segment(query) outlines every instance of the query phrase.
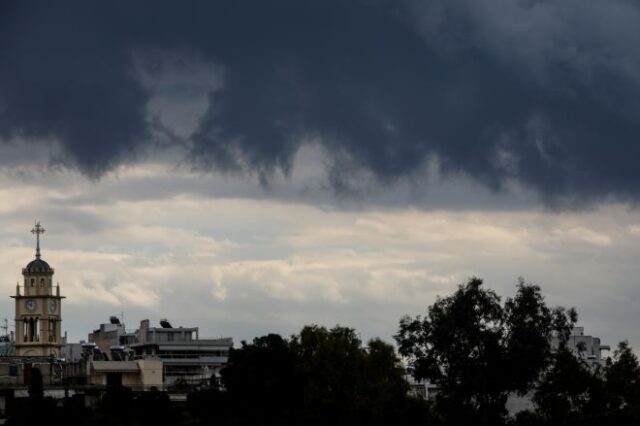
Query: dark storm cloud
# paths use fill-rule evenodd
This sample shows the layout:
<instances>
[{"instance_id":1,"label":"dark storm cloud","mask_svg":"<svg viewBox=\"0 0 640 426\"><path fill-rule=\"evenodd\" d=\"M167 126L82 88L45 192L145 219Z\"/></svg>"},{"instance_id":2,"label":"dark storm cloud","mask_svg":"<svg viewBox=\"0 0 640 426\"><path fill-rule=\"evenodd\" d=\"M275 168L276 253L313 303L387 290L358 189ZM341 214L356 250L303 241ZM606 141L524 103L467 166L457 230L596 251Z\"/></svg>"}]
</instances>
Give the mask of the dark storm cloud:
<instances>
[{"instance_id":1,"label":"dark storm cloud","mask_svg":"<svg viewBox=\"0 0 640 426\"><path fill-rule=\"evenodd\" d=\"M337 188L348 186L350 169L371 171L382 182L390 182L420 170L426 162L435 158L443 175L461 173L496 189L513 179L538 192L545 201L589 202L608 198L636 201L640 195L640 172L635 164L640 154L640 10L636 3L624 0L606 2L545 0L479 2L467 0L395 1L253 1L223 2L69 2L61 3L0 2L0 133L6 140L14 138L58 140L67 161L94 176L123 161L131 161L139 150L153 141L153 127L145 109L152 94L137 75L134 58L146 51L197 52L223 69L224 85L209 95L209 108L189 139L189 158L199 167L228 171L249 170L268 177L275 169L289 170L297 149L307 140L320 141L336 158L333 180Z\"/></svg>"},{"instance_id":2,"label":"dark storm cloud","mask_svg":"<svg viewBox=\"0 0 640 426\"><path fill-rule=\"evenodd\" d=\"M6 138L15 137L56 140L61 143L69 159L87 173L98 174L133 152L132 147L144 138L147 131L144 119L145 104L147 95L132 75L126 34L116 35L118 25L112 16L106 15L84 3L59 5L51 3L17 2L2 1L0 8L0 134Z\"/></svg>"}]
</instances>

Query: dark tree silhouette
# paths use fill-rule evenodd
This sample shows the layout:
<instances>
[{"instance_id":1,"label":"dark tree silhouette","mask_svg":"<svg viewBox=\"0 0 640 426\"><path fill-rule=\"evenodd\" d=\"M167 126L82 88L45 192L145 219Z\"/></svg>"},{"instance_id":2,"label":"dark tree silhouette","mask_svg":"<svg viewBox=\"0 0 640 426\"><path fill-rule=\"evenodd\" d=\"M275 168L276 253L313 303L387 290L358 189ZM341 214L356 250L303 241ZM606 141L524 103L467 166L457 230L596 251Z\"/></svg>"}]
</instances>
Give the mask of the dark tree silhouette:
<instances>
[{"instance_id":1,"label":"dark tree silhouette","mask_svg":"<svg viewBox=\"0 0 640 426\"><path fill-rule=\"evenodd\" d=\"M619 343L612 359L608 360L604 373L607 410L609 416L613 417L621 423L624 421L636 423L640 422L640 367L637 357L633 352L627 341L624 341Z\"/></svg>"},{"instance_id":2,"label":"dark tree silhouette","mask_svg":"<svg viewBox=\"0 0 640 426\"><path fill-rule=\"evenodd\" d=\"M302 406L309 421L321 423L342 424L353 424L354 420L377 422L387 415L393 405L406 399L408 386L403 377L403 370L393 348L380 340L372 340L365 348L353 329L342 327L335 327L329 330L323 327L307 326L299 334L292 337L291 346L296 354L298 361L296 371L297 382L301 384Z\"/></svg>"},{"instance_id":3,"label":"dark tree silhouette","mask_svg":"<svg viewBox=\"0 0 640 426\"><path fill-rule=\"evenodd\" d=\"M253 422L267 424L274 424L279 420L284 424L292 423L293 413L300 402L299 385L295 382L294 371L296 364L296 359L288 341L275 333L256 338L251 343L242 342L241 348L231 350L228 366L222 371L222 383L227 392L212 395L221 401L222 416L229 419L238 418L238 422L244 421L248 424Z\"/></svg>"},{"instance_id":4,"label":"dark tree silhouette","mask_svg":"<svg viewBox=\"0 0 640 426\"><path fill-rule=\"evenodd\" d=\"M545 372L536 390L533 398L538 408L539 413L551 424L560 423L567 423L578 414L582 413L589 403L593 376L587 365L583 361L576 357L567 348L560 348L554 356L554 360L549 370Z\"/></svg>"},{"instance_id":5,"label":"dark tree silhouette","mask_svg":"<svg viewBox=\"0 0 640 426\"><path fill-rule=\"evenodd\" d=\"M231 351L228 365L222 372L222 391L210 390L190 395L189 409L196 424L236 424L321 425L395 424L399 422L426 421L430 414L427 403L408 396L408 385L404 377L404 370L392 346L376 338L364 346L353 329L338 326L331 329L318 326L306 326L297 334L288 339L272 334L254 339L252 343L243 342L241 347ZM215 417L209 417L210 413L215 413Z\"/></svg>"},{"instance_id":6,"label":"dark tree silhouette","mask_svg":"<svg viewBox=\"0 0 640 426\"><path fill-rule=\"evenodd\" d=\"M428 309L427 317L404 317L400 322L400 329L396 337L400 353L407 358L417 379L428 379L439 387L435 406L446 424L470 424L499 425L506 421L505 403L509 394L513 392L526 393L551 362L552 354L550 342L553 336L568 336L576 318L575 311L559 309L550 310L545 304L539 287L520 281L516 296L502 305L496 293L483 287L480 279L472 277L467 284L461 285L452 296L437 299Z\"/></svg>"}]
</instances>

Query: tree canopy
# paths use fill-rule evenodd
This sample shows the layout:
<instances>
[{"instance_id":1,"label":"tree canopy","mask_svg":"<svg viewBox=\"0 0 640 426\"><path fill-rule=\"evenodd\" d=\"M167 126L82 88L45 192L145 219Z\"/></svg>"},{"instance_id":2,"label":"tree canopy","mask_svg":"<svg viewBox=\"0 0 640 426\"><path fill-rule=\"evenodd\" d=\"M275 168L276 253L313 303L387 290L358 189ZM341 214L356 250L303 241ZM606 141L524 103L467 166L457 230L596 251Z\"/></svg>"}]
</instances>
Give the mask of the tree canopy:
<instances>
[{"instance_id":1,"label":"tree canopy","mask_svg":"<svg viewBox=\"0 0 640 426\"><path fill-rule=\"evenodd\" d=\"M363 344L354 329L337 326L330 329L313 325L304 327L299 333L287 338L272 334L254 339L251 343L243 342L240 348L231 351L228 365L222 372L222 391L193 395L190 401L195 412L201 412L205 401L217 400L219 409L216 413L217 424L280 424L334 425L373 424L387 424L403 420L425 419L429 416L428 404L410 397L408 384L404 376L404 369L393 346L378 339Z\"/></svg>"},{"instance_id":2,"label":"tree canopy","mask_svg":"<svg viewBox=\"0 0 640 426\"><path fill-rule=\"evenodd\" d=\"M481 279L473 278L461 286L450 296L438 299L428 309L427 316L407 317L401 318L399 331L396 337L400 354L406 357L416 379L426 379L438 386L437 404L446 422L453 424L464 424L473 418L475 424L495 425L504 422L506 414L505 403L510 393L526 393L552 361L551 341L554 336L564 343L577 319L574 310L551 309L546 306L539 287L520 281L515 296L502 304L499 296L493 291L485 288Z\"/></svg>"}]
</instances>

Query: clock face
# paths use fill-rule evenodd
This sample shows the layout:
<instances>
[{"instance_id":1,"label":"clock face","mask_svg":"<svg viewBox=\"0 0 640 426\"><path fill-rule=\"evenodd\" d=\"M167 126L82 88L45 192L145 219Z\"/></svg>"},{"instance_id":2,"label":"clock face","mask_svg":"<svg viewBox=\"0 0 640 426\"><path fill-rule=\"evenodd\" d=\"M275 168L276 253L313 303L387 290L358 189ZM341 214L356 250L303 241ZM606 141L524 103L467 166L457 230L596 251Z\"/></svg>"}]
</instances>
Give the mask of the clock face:
<instances>
[{"instance_id":1,"label":"clock face","mask_svg":"<svg viewBox=\"0 0 640 426\"><path fill-rule=\"evenodd\" d=\"M53 299L49 301L49 311L52 315L53 314L56 312L57 306L57 301L54 299Z\"/></svg>"},{"instance_id":2,"label":"clock face","mask_svg":"<svg viewBox=\"0 0 640 426\"><path fill-rule=\"evenodd\" d=\"M37 309L37 304L36 300L32 299L28 299L25 303L25 306L28 311L35 311L36 307Z\"/></svg>"}]
</instances>

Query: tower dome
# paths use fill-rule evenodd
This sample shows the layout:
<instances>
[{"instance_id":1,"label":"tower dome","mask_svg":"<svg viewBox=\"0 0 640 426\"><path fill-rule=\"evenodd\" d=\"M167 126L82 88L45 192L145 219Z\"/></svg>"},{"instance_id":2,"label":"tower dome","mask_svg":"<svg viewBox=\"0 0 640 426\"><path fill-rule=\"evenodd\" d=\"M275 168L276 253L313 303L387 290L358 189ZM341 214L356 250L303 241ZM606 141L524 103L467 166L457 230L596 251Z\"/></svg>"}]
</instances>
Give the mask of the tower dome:
<instances>
[{"instance_id":1,"label":"tower dome","mask_svg":"<svg viewBox=\"0 0 640 426\"><path fill-rule=\"evenodd\" d=\"M50 273L53 271L49 264L45 261L40 258L37 258L32 261L28 263L26 267L24 268L26 272L30 274L41 273Z\"/></svg>"}]
</instances>

